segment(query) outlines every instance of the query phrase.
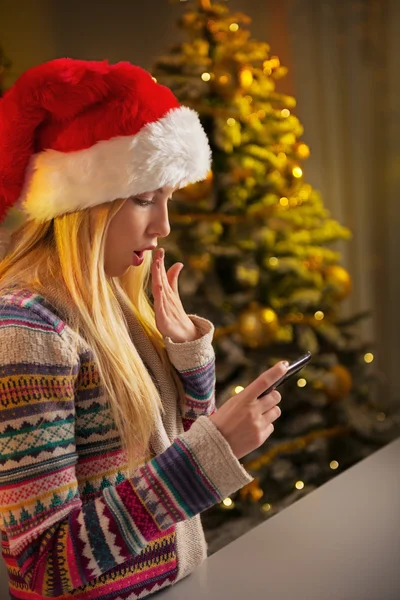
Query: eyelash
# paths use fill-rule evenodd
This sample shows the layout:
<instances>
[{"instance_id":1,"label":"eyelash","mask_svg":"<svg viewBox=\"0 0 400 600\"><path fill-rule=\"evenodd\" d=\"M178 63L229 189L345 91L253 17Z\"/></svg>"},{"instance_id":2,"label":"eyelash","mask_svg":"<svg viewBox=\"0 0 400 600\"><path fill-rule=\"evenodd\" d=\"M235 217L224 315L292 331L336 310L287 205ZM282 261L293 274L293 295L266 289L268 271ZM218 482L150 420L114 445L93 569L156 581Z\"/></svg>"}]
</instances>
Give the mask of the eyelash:
<instances>
[{"instance_id":1,"label":"eyelash","mask_svg":"<svg viewBox=\"0 0 400 600\"><path fill-rule=\"evenodd\" d=\"M143 207L144 207L155 204L155 201L153 200L147 200L135 197L132 198L132 199L138 206ZM168 200L172 201L175 199L172 197Z\"/></svg>"},{"instance_id":2,"label":"eyelash","mask_svg":"<svg viewBox=\"0 0 400 600\"><path fill-rule=\"evenodd\" d=\"M145 207L151 205L155 203L154 201L150 201L138 198L133 198L134 203L141 207Z\"/></svg>"}]
</instances>

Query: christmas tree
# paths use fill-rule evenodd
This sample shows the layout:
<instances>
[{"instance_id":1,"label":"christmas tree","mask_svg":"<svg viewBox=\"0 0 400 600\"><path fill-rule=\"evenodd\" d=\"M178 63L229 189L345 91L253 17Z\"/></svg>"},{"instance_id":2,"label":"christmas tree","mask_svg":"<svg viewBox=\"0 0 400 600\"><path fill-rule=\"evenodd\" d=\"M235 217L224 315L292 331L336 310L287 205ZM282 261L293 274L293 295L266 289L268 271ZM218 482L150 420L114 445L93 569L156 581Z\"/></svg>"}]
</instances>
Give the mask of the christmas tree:
<instances>
[{"instance_id":1,"label":"christmas tree","mask_svg":"<svg viewBox=\"0 0 400 600\"><path fill-rule=\"evenodd\" d=\"M350 239L352 233L330 216L319 193L304 179L301 165L311 151L301 139L303 127L294 113L296 99L278 92L279 80L288 72L266 43L253 40L248 29L250 18L241 13L231 14L227 2L213 3L209 0L185 1L179 25L186 35L184 42L172 46L168 54L158 59L151 74L172 89L182 103L198 111L212 147L213 166L206 180L177 192L171 213L172 233L164 243L169 262L182 261L186 266L180 277L180 289L186 310L210 318L216 326L215 345L217 360L217 401L219 405L243 388L269 366L282 359L295 359L309 349L314 357L307 367L282 388L281 417L275 424L275 433L263 446L243 461L256 480L203 516L211 553L238 534L228 534L213 543L222 526L232 532L233 519L243 520L242 531L273 514L353 464L392 438L397 420L375 409L372 344L360 341L357 323L368 315L341 316L341 303L351 292L351 276L341 264L336 242Z\"/></svg>"}]
</instances>

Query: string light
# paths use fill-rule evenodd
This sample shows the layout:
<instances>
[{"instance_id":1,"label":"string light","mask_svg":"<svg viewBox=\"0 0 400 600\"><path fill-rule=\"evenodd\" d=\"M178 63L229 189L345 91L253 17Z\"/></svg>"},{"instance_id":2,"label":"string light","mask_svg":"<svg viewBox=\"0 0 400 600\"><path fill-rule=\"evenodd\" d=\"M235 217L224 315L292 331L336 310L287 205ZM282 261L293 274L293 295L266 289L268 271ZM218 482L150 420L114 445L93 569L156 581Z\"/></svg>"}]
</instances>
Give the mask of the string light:
<instances>
[{"instance_id":1,"label":"string light","mask_svg":"<svg viewBox=\"0 0 400 600\"><path fill-rule=\"evenodd\" d=\"M281 197L279 201L280 205L285 207L288 206L289 202L288 198L286 197Z\"/></svg>"},{"instance_id":2,"label":"string light","mask_svg":"<svg viewBox=\"0 0 400 600\"><path fill-rule=\"evenodd\" d=\"M302 175L303 173L301 168L297 166L293 168L292 173L294 177L298 178L302 177Z\"/></svg>"},{"instance_id":3,"label":"string light","mask_svg":"<svg viewBox=\"0 0 400 600\"><path fill-rule=\"evenodd\" d=\"M379 412L376 416L376 419L381 422L383 422L385 420L386 416L387 415L383 412Z\"/></svg>"},{"instance_id":4,"label":"string light","mask_svg":"<svg viewBox=\"0 0 400 600\"><path fill-rule=\"evenodd\" d=\"M233 118L231 117L227 119L227 122L228 126L234 126L236 124L236 120Z\"/></svg>"},{"instance_id":5,"label":"string light","mask_svg":"<svg viewBox=\"0 0 400 600\"><path fill-rule=\"evenodd\" d=\"M314 315L314 318L319 321L324 319L324 315L323 311L316 311Z\"/></svg>"},{"instance_id":6,"label":"string light","mask_svg":"<svg viewBox=\"0 0 400 600\"><path fill-rule=\"evenodd\" d=\"M261 506L261 510L264 512L268 512L270 511L272 507L269 503L266 503Z\"/></svg>"},{"instance_id":7,"label":"string light","mask_svg":"<svg viewBox=\"0 0 400 600\"><path fill-rule=\"evenodd\" d=\"M332 470L336 470L339 466L339 465L338 461L335 460L330 462L330 467Z\"/></svg>"},{"instance_id":8,"label":"string light","mask_svg":"<svg viewBox=\"0 0 400 600\"><path fill-rule=\"evenodd\" d=\"M367 363L372 363L374 359L374 355L371 353L366 353L364 356L364 361Z\"/></svg>"},{"instance_id":9,"label":"string light","mask_svg":"<svg viewBox=\"0 0 400 600\"><path fill-rule=\"evenodd\" d=\"M238 31L239 27L240 26L236 23L231 23L229 27L230 31L234 32Z\"/></svg>"},{"instance_id":10,"label":"string light","mask_svg":"<svg viewBox=\"0 0 400 600\"><path fill-rule=\"evenodd\" d=\"M281 112L282 117L289 117L290 115L290 111L287 109L282 109Z\"/></svg>"},{"instance_id":11,"label":"string light","mask_svg":"<svg viewBox=\"0 0 400 600\"><path fill-rule=\"evenodd\" d=\"M278 264L278 258L276 257L270 257L268 262L271 267L276 267Z\"/></svg>"},{"instance_id":12,"label":"string light","mask_svg":"<svg viewBox=\"0 0 400 600\"><path fill-rule=\"evenodd\" d=\"M244 390L244 387L239 385L234 388L234 393L238 394L239 393Z\"/></svg>"},{"instance_id":13,"label":"string light","mask_svg":"<svg viewBox=\"0 0 400 600\"><path fill-rule=\"evenodd\" d=\"M206 72L204 72L201 76L202 80L205 81L210 81L211 77L210 73Z\"/></svg>"},{"instance_id":14,"label":"string light","mask_svg":"<svg viewBox=\"0 0 400 600\"><path fill-rule=\"evenodd\" d=\"M231 498L228 497L223 500L222 503L225 508L234 508L234 504Z\"/></svg>"},{"instance_id":15,"label":"string light","mask_svg":"<svg viewBox=\"0 0 400 600\"><path fill-rule=\"evenodd\" d=\"M305 485L304 482L300 481L297 481L295 485L295 488L299 490L303 489Z\"/></svg>"},{"instance_id":16,"label":"string light","mask_svg":"<svg viewBox=\"0 0 400 600\"><path fill-rule=\"evenodd\" d=\"M307 384L307 383L306 379L302 378L300 378L297 382L297 386L301 388L305 387Z\"/></svg>"}]
</instances>

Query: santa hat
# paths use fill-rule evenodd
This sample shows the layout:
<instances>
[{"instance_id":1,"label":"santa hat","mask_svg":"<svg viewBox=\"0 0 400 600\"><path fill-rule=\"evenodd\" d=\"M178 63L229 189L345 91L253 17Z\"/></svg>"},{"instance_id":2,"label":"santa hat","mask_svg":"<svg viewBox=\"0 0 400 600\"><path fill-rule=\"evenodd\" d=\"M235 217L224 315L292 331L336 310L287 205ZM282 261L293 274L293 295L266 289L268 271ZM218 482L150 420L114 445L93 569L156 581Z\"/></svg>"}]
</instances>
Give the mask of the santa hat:
<instances>
[{"instance_id":1,"label":"santa hat","mask_svg":"<svg viewBox=\"0 0 400 600\"><path fill-rule=\"evenodd\" d=\"M10 207L17 205L32 219L43 222L60 215L164 187L182 187L205 178L210 168L210 147L196 111L181 105L170 90L156 82L148 72L127 62L111 65L106 61L84 61L66 58L54 60L26 71L0 101L0 221Z\"/></svg>"}]
</instances>

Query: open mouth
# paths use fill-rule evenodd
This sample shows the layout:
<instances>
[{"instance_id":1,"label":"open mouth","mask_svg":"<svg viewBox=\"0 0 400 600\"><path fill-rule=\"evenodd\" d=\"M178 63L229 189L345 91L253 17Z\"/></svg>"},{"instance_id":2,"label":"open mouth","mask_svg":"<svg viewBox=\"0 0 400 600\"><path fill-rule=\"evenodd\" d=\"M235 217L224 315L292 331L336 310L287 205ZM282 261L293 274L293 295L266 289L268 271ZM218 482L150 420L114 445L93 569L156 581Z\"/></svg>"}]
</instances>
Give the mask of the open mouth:
<instances>
[{"instance_id":1,"label":"open mouth","mask_svg":"<svg viewBox=\"0 0 400 600\"><path fill-rule=\"evenodd\" d=\"M144 251L133 251L132 256L132 264L135 266L139 266L143 263L144 259Z\"/></svg>"}]
</instances>

